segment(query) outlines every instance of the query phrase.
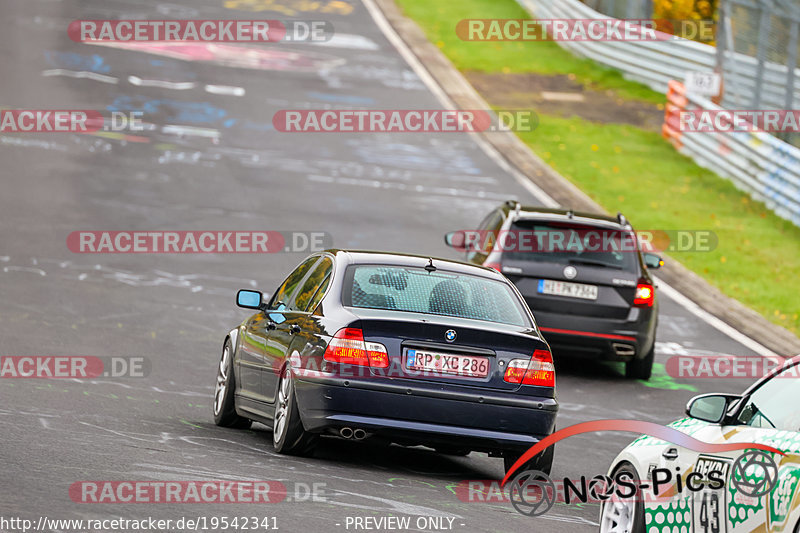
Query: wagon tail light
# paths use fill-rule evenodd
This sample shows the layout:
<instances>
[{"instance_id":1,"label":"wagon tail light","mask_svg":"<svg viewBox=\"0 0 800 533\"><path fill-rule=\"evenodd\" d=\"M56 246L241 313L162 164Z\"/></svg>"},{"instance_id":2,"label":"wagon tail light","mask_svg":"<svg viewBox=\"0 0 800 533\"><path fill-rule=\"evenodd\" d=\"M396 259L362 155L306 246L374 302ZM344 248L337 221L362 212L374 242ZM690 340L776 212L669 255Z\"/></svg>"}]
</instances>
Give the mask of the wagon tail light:
<instances>
[{"instance_id":1,"label":"wagon tail light","mask_svg":"<svg viewBox=\"0 0 800 533\"><path fill-rule=\"evenodd\" d=\"M655 295L654 286L650 284L639 282L636 288L633 305L639 307L652 307L654 303L654 299Z\"/></svg>"},{"instance_id":2,"label":"wagon tail light","mask_svg":"<svg viewBox=\"0 0 800 533\"><path fill-rule=\"evenodd\" d=\"M325 361L378 368L387 368L389 364L388 354L385 346L379 343L365 342L362 330L357 328L341 328L334 336L328 345L323 357Z\"/></svg>"},{"instance_id":3,"label":"wagon tail light","mask_svg":"<svg viewBox=\"0 0 800 533\"><path fill-rule=\"evenodd\" d=\"M555 387L555 371L552 356L550 351L546 350L537 349L530 360L520 359L515 359L509 362L503 380L509 383L547 387Z\"/></svg>"}]
</instances>

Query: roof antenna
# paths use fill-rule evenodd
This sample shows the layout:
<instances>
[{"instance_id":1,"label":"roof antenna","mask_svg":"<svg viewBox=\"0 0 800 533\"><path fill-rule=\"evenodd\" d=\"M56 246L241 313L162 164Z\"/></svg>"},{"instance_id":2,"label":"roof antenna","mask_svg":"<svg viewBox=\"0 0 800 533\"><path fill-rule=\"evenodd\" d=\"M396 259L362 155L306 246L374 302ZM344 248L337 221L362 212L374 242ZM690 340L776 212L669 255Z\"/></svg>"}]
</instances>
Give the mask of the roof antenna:
<instances>
[{"instance_id":1,"label":"roof antenna","mask_svg":"<svg viewBox=\"0 0 800 533\"><path fill-rule=\"evenodd\" d=\"M431 258L429 258L429 264L424 267L424 269L428 272L435 272L437 269L437 267L433 265L433 259Z\"/></svg>"},{"instance_id":2,"label":"roof antenna","mask_svg":"<svg viewBox=\"0 0 800 533\"><path fill-rule=\"evenodd\" d=\"M628 224L626 217L620 212L618 212L617 217L618 221L621 226L627 226Z\"/></svg>"},{"instance_id":3,"label":"roof antenna","mask_svg":"<svg viewBox=\"0 0 800 533\"><path fill-rule=\"evenodd\" d=\"M574 211L571 207L567 212L567 215L569 219L572 219L574 216Z\"/></svg>"}]
</instances>

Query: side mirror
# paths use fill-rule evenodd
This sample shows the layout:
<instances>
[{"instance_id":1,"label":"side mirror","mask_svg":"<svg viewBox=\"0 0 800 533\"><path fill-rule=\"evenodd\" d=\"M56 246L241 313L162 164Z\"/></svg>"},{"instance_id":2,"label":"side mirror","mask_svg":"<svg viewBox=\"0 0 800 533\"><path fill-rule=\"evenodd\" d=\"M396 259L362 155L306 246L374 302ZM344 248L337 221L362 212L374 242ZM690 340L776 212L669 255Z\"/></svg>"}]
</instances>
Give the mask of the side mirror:
<instances>
[{"instance_id":1,"label":"side mirror","mask_svg":"<svg viewBox=\"0 0 800 533\"><path fill-rule=\"evenodd\" d=\"M251 309L262 309L262 293L258 291L248 290L238 290L237 297L237 304L239 307Z\"/></svg>"},{"instance_id":2,"label":"side mirror","mask_svg":"<svg viewBox=\"0 0 800 533\"><path fill-rule=\"evenodd\" d=\"M466 237L464 231L453 231L455 232L450 232L445 235L444 238L446 244L451 247L459 250L464 252L465 248Z\"/></svg>"},{"instance_id":3,"label":"side mirror","mask_svg":"<svg viewBox=\"0 0 800 533\"><path fill-rule=\"evenodd\" d=\"M722 422L726 415L731 401L742 397L740 396L713 393L696 396L689 401L686 407L686 413L689 417L716 424Z\"/></svg>"},{"instance_id":4,"label":"side mirror","mask_svg":"<svg viewBox=\"0 0 800 533\"><path fill-rule=\"evenodd\" d=\"M664 262L662 258L656 254L650 253L644 253L643 256L645 264L649 269L657 269L664 265Z\"/></svg>"}]
</instances>

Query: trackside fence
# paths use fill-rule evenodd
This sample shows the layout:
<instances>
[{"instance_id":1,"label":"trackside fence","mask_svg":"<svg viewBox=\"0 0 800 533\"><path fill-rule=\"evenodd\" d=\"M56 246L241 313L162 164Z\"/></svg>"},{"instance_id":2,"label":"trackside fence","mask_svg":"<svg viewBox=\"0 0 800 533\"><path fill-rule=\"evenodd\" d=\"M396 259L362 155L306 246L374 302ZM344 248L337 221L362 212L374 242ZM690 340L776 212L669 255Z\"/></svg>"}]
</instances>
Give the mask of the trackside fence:
<instances>
[{"instance_id":1,"label":"trackside fence","mask_svg":"<svg viewBox=\"0 0 800 533\"><path fill-rule=\"evenodd\" d=\"M800 149L782 141L763 131L729 131L697 132L681 131L681 112L695 109L717 111L724 109L707 99L687 92L683 84L672 80L669 84L662 135L673 143L678 151L690 157L699 164L734 182L737 187L746 191L755 199L762 201L778 215L800 226Z\"/></svg>"},{"instance_id":2,"label":"trackside fence","mask_svg":"<svg viewBox=\"0 0 800 533\"><path fill-rule=\"evenodd\" d=\"M695 109L714 111L742 108L741 95L758 87L760 91L760 109L782 109L786 105L787 79L800 79L800 69L792 69L793 76L787 76L788 69L784 65L761 61L751 56L727 50L723 59L727 69L737 72L735 89L724 91L722 107L703 97L687 93L682 82L689 72L713 72L718 64L717 49L712 46L677 37L662 41L558 41L559 45L579 56L585 57L619 70L628 78L645 84L655 90L667 93L668 99L662 133L681 153L690 157L700 165L728 179L755 199L763 202L778 215L800 226L800 150L763 131L697 132L681 131L680 111ZM540 19L612 19L578 0L516 0L534 17ZM800 91L790 85L795 101L800 101Z\"/></svg>"}]
</instances>

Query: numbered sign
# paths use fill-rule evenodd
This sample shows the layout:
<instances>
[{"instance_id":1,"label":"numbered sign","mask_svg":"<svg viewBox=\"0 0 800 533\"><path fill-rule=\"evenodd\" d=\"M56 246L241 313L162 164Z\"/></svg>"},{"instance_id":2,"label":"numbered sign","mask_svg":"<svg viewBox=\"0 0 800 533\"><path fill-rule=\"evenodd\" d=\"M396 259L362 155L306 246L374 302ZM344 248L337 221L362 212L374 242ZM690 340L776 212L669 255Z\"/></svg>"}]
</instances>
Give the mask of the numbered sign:
<instances>
[{"instance_id":1,"label":"numbered sign","mask_svg":"<svg viewBox=\"0 0 800 533\"><path fill-rule=\"evenodd\" d=\"M685 84L686 91L694 94L713 97L719 95L721 87L721 76L717 73L692 71L687 73Z\"/></svg>"}]
</instances>

